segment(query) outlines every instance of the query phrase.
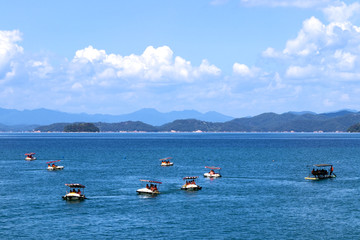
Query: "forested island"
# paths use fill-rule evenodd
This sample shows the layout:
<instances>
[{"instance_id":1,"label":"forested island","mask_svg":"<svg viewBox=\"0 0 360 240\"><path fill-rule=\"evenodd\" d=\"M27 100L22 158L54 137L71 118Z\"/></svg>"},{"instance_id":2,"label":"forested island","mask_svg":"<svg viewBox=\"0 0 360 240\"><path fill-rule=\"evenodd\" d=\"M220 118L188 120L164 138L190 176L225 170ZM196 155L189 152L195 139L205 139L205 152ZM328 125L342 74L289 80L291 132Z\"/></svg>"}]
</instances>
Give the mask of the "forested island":
<instances>
[{"instance_id":1,"label":"forested island","mask_svg":"<svg viewBox=\"0 0 360 240\"><path fill-rule=\"evenodd\" d=\"M66 132L100 132L100 129L97 127L92 123L74 123L72 124L71 124L64 126L63 131Z\"/></svg>"}]
</instances>

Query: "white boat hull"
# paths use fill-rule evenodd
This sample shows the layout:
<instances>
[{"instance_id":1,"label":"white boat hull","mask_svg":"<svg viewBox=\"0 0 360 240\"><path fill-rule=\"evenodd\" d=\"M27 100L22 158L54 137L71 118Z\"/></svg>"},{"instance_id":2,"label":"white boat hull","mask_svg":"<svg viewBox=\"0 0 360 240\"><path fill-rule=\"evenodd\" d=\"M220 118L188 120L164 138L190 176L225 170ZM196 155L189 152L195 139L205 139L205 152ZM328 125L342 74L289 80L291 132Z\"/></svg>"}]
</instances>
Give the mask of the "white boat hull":
<instances>
[{"instance_id":1,"label":"white boat hull","mask_svg":"<svg viewBox=\"0 0 360 240\"><path fill-rule=\"evenodd\" d=\"M310 176L304 178L307 180L313 180L315 181L325 179L331 178L335 178L337 176L334 174L330 175L321 175L317 177L313 176Z\"/></svg>"},{"instance_id":2,"label":"white boat hull","mask_svg":"<svg viewBox=\"0 0 360 240\"><path fill-rule=\"evenodd\" d=\"M52 167L51 166L46 169L50 171L63 170L64 168L65 167L61 166Z\"/></svg>"},{"instance_id":3,"label":"white boat hull","mask_svg":"<svg viewBox=\"0 0 360 240\"><path fill-rule=\"evenodd\" d=\"M24 159L27 161L31 161L36 160L36 157L31 157L33 158L27 157Z\"/></svg>"},{"instance_id":4,"label":"white boat hull","mask_svg":"<svg viewBox=\"0 0 360 240\"><path fill-rule=\"evenodd\" d=\"M181 188L181 190L195 191L200 190L203 188L195 184L190 184L188 185L184 184Z\"/></svg>"},{"instance_id":5,"label":"white boat hull","mask_svg":"<svg viewBox=\"0 0 360 240\"><path fill-rule=\"evenodd\" d=\"M161 163L161 166L173 166L174 163L172 162L168 163Z\"/></svg>"},{"instance_id":6,"label":"white boat hull","mask_svg":"<svg viewBox=\"0 0 360 240\"><path fill-rule=\"evenodd\" d=\"M212 174L208 173L204 173L204 177L213 178L223 177L218 173Z\"/></svg>"},{"instance_id":7,"label":"white boat hull","mask_svg":"<svg viewBox=\"0 0 360 240\"><path fill-rule=\"evenodd\" d=\"M83 200L85 199L85 195L83 195L76 193L69 193L62 197L64 200L71 201Z\"/></svg>"},{"instance_id":8,"label":"white boat hull","mask_svg":"<svg viewBox=\"0 0 360 240\"><path fill-rule=\"evenodd\" d=\"M142 194L159 194L160 192L156 190L154 191L151 190L147 188L140 188L142 189L138 189L137 192L137 193Z\"/></svg>"}]
</instances>

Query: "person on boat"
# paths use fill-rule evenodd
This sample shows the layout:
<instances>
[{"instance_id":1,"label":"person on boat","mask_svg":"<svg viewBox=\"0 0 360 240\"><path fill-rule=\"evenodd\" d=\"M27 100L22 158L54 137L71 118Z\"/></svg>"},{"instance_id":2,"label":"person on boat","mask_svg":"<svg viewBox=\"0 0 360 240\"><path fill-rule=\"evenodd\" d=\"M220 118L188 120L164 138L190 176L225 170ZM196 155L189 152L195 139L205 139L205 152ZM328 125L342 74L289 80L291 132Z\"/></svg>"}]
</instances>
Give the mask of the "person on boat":
<instances>
[{"instance_id":1,"label":"person on boat","mask_svg":"<svg viewBox=\"0 0 360 240\"><path fill-rule=\"evenodd\" d=\"M77 191L74 189L71 191L74 193Z\"/></svg>"},{"instance_id":2,"label":"person on boat","mask_svg":"<svg viewBox=\"0 0 360 240\"><path fill-rule=\"evenodd\" d=\"M330 175L334 174L333 173L333 166L331 165L330 171Z\"/></svg>"},{"instance_id":3,"label":"person on boat","mask_svg":"<svg viewBox=\"0 0 360 240\"><path fill-rule=\"evenodd\" d=\"M81 194L81 190L79 188L77 192L80 196Z\"/></svg>"},{"instance_id":4,"label":"person on boat","mask_svg":"<svg viewBox=\"0 0 360 240\"><path fill-rule=\"evenodd\" d=\"M215 173L214 170L210 170L209 174L212 175L216 174Z\"/></svg>"},{"instance_id":5,"label":"person on boat","mask_svg":"<svg viewBox=\"0 0 360 240\"><path fill-rule=\"evenodd\" d=\"M56 167L56 166L53 162L52 167Z\"/></svg>"},{"instance_id":6,"label":"person on boat","mask_svg":"<svg viewBox=\"0 0 360 240\"><path fill-rule=\"evenodd\" d=\"M155 191L159 190L157 189L157 185L154 186L154 191Z\"/></svg>"},{"instance_id":7,"label":"person on boat","mask_svg":"<svg viewBox=\"0 0 360 240\"><path fill-rule=\"evenodd\" d=\"M150 189L149 185L147 184L146 183L146 188L149 189Z\"/></svg>"},{"instance_id":8,"label":"person on boat","mask_svg":"<svg viewBox=\"0 0 360 240\"><path fill-rule=\"evenodd\" d=\"M48 167L50 167L50 164L48 164Z\"/></svg>"}]
</instances>

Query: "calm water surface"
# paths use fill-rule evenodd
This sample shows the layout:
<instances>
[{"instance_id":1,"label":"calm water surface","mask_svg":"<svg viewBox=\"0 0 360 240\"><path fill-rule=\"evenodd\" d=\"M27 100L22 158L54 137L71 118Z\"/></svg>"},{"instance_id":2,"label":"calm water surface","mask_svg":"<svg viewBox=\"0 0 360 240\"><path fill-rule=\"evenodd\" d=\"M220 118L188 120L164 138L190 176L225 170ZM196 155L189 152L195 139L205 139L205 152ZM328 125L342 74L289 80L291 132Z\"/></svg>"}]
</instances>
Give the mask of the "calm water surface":
<instances>
[{"instance_id":1,"label":"calm water surface","mask_svg":"<svg viewBox=\"0 0 360 240\"><path fill-rule=\"evenodd\" d=\"M54 134L18 134L0 133L0 239L155 239L311 239L360 239L360 134L230 134L160 133ZM317 163L332 163L338 177L317 182L310 182L303 179L309 172L309 165ZM85 193L88 199L82 202L70 203L60 199L66 190L65 183L80 183L86 185ZM160 188L161 194L156 197L145 197L136 194L136 190L145 186L138 179L148 179L162 181ZM199 176L198 184L204 188L197 192L180 191L184 176ZM223 178L211 180L201 177L209 165L222 167ZM60 159L65 169L54 173L46 170L46 162ZM174 167L160 167L159 158L173 157ZM24 160L25 152L36 152L38 160L30 162Z\"/></svg>"}]
</instances>

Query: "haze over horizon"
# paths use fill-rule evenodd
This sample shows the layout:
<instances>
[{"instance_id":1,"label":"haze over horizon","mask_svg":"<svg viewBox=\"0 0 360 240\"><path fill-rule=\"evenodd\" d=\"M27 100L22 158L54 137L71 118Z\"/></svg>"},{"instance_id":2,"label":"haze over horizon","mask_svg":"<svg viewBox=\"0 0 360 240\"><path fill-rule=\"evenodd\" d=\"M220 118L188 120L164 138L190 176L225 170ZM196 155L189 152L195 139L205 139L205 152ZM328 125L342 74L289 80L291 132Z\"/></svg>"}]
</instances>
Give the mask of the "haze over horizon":
<instances>
[{"instance_id":1,"label":"haze over horizon","mask_svg":"<svg viewBox=\"0 0 360 240\"><path fill-rule=\"evenodd\" d=\"M21 110L42 108L71 113L106 114L116 115L130 113L145 108L152 108L162 112L180 111L193 109L202 113L213 111L233 117L252 116L266 112L282 113L292 111L332 112L344 109L360 109L360 1L316 0L244 0L154 1L64 1L60 2L15 0L3 2L0 18L0 108Z\"/></svg>"}]
</instances>

